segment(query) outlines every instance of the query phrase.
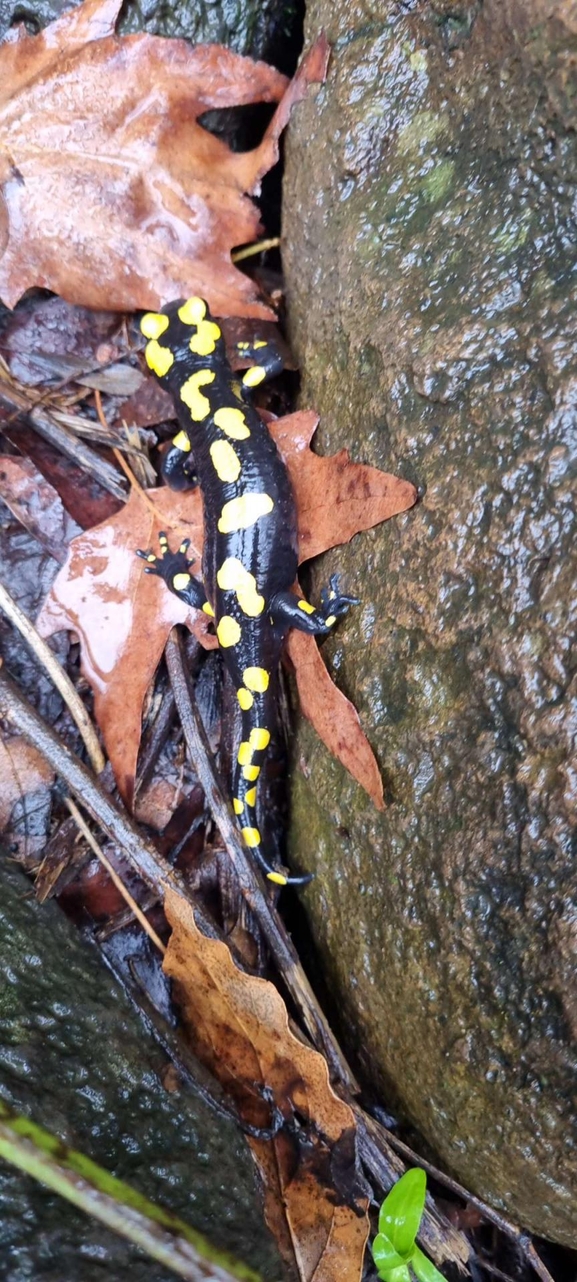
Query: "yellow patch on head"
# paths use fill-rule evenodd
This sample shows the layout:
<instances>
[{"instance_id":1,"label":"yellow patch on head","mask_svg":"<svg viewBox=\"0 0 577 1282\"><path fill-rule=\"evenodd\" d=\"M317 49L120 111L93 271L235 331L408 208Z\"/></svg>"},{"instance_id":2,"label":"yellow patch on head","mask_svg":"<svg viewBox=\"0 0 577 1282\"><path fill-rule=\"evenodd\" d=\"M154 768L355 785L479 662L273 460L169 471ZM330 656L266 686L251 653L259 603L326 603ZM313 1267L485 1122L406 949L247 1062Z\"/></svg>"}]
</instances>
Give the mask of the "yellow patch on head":
<instances>
[{"instance_id":1,"label":"yellow patch on head","mask_svg":"<svg viewBox=\"0 0 577 1282\"><path fill-rule=\"evenodd\" d=\"M237 692L237 696L240 707L244 711L248 711L253 706L254 698L252 694L247 690L241 687Z\"/></svg>"},{"instance_id":2,"label":"yellow patch on head","mask_svg":"<svg viewBox=\"0 0 577 1282\"><path fill-rule=\"evenodd\" d=\"M268 343L264 340L256 340L253 345L254 350L256 350L267 347Z\"/></svg>"},{"instance_id":3,"label":"yellow patch on head","mask_svg":"<svg viewBox=\"0 0 577 1282\"><path fill-rule=\"evenodd\" d=\"M243 411L234 407L226 407L217 409L214 415L214 421L215 425L233 439L238 440L247 439L250 435L250 430L246 423L245 415Z\"/></svg>"},{"instance_id":4,"label":"yellow patch on head","mask_svg":"<svg viewBox=\"0 0 577 1282\"><path fill-rule=\"evenodd\" d=\"M174 362L174 357L171 351L167 348L160 345L155 339L147 343L145 350L145 359L150 369L159 377L164 377Z\"/></svg>"},{"instance_id":5,"label":"yellow patch on head","mask_svg":"<svg viewBox=\"0 0 577 1282\"><path fill-rule=\"evenodd\" d=\"M273 871L266 874L268 880L280 886L286 886L288 883L287 878L283 874Z\"/></svg>"},{"instance_id":6,"label":"yellow patch on head","mask_svg":"<svg viewBox=\"0 0 577 1282\"><path fill-rule=\"evenodd\" d=\"M266 370L260 366L256 365L249 368L242 377L242 382L245 387L253 388L262 382L266 377Z\"/></svg>"},{"instance_id":7,"label":"yellow patch on head","mask_svg":"<svg viewBox=\"0 0 577 1282\"><path fill-rule=\"evenodd\" d=\"M189 573L183 572L177 574L173 577L172 584L176 591L181 591L186 589L190 582L191 577Z\"/></svg>"},{"instance_id":8,"label":"yellow patch on head","mask_svg":"<svg viewBox=\"0 0 577 1282\"><path fill-rule=\"evenodd\" d=\"M256 765L245 765L242 772L245 779L250 782L255 782L260 773L260 767Z\"/></svg>"},{"instance_id":9,"label":"yellow patch on head","mask_svg":"<svg viewBox=\"0 0 577 1282\"><path fill-rule=\"evenodd\" d=\"M308 615L311 615L315 613L315 607L308 602L304 600L298 600L298 608Z\"/></svg>"},{"instance_id":10,"label":"yellow patch on head","mask_svg":"<svg viewBox=\"0 0 577 1282\"><path fill-rule=\"evenodd\" d=\"M270 742L271 737L270 733L267 729L256 727L251 730L249 742L252 749L255 750L263 750L267 748Z\"/></svg>"},{"instance_id":11,"label":"yellow patch on head","mask_svg":"<svg viewBox=\"0 0 577 1282\"><path fill-rule=\"evenodd\" d=\"M220 645L225 648L235 646L239 641L241 637L241 629L239 624L234 618L225 615L220 620L217 626L217 635Z\"/></svg>"},{"instance_id":12,"label":"yellow patch on head","mask_svg":"<svg viewBox=\"0 0 577 1282\"><path fill-rule=\"evenodd\" d=\"M207 308L203 299L197 296L191 296L178 310L178 318L185 324L194 325L198 325L205 319Z\"/></svg>"},{"instance_id":13,"label":"yellow patch on head","mask_svg":"<svg viewBox=\"0 0 577 1282\"><path fill-rule=\"evenodd\" d=\"M241 561L233 557L229 557L223 563L217 574L217 584L223 591L235 591L240 608L250 617L258 617L263 611L265 607L265 599L257 592L255 576L245 569Z\"/></svg>"},{"instance_id":14,"label":"yellow patch on head","mask_svg":"<svg viewBox=\"0 0 577 1282\"><path fill-rule=\"evenodd\" d=\"M214 610L210 603L207 600L202 607L202 611L208 616L214 618L215 614Z\"/></svg>"},{"instance_id":15,"label":"yellow patch on head","mask_svg":"<svg viewBox=\"0 0 577 1282\"><path fill-rule=\"evenodd\" d=\"M239 746L237 758L238 762L241 766L245 766L249 765L252 759L252 749L249 741L243 741Z\"/></svg>"},{"instance_id":16,"label":"yellow patch on head","mask_svg":"<svg viewBox=\"0 0 577 1282\"><path fill-rule=\"evenodd\" d=\"M244 807L243 802L237 798L233 798L233 806L234 812L238 817L243 813Z\"/></svg>"},{"instance_id":17,"label":"yellow patch on head","mask_svg":"<svg viewBox=\"0 0 577 1282\"><path fill-rule=\"evenodd\" d=\"M213 464L218 477L223 483L234 483L239 477L241 470L241 462L229 441L217 440L210 447L210 453Z\"/></svg>"},{"instance_id":18,"label":"yellow patch on head","mask_svg":"<svg viewBox=\"0 0 577 1282\"><path fill-rule=\"evenodd\" d=\"M169 317L160 313L147 313L141 318L140 327L142 334L148 339L157 339L165 332L169 325Z\"/></svg>"},{"instance_id":19,"label":"yellow patch on head","mask_svg":"<svg viewBox=\"0 0 577 1282\"><path fill-rule=\"evenodd\" d=\"M252 789L248 790L245 795L245 801L248 806L252 808L256 806L257 789L254 786Z\"/></svg>"},{"instance_id":20,"label":"yellow patch on head","mask_svg":"<svg viewBox=\"0 0 577 1282\"><path fill-rule=\"evenodd\" d=\"M243 827L241 831L246 845L249 847L257 847L261 842L261 836L259 830L253 827Z\"/></svg>"},{"instance_id":21,"label":"yellow patch on head","mask_svg":"<svg viewBox=\"0 0 577 1282\"><path fill-rule=\"evenodd\" d=\"M217 340L221 337L221 331L218 325L211 321L202 321L198 324L197 333L190 338L189 345L190 351L201 356L206 356L214 352Z\"/></svg>"},{"instance_id":22,"label":"yellow patch on head","mask_svg":"<svg viewBox=\"0 0 577 1282\"><path fill-rule=\"evenodd\" d=\"M172 446L183 452L189 452L191 449L191 443L188 435L183 429L172 439Z\"/></svg>"},{"instance_id":23,"label":"yellow patch on head","mask_svg":"<svg viewBox=\"0 0 577 1282\"><path fill-rule=\"evenodd\" d=\"M215 372L207 369L198 371L189 377L182 386L180 390L180 399L188 406L193 421L201 421L209 415L211 407L208 398L199 391L200 387L211 383L215 380Z\"/></svg>"},{"instance_id":24,"label":"yellow patch on head","mask_svg":"<svg viewBox=\"0 0 577 1282\"><path fill-rule=\"evenodd\" d=\"M243 673L243 680L246 687L250 690L259 693L264 693L268 688L270 680L269 674L263 667L247 667Z\"/></svg>"},{"instance_id":25,"label":"yellow patch on head","mask_svg":"<svg viewBox=\"0 0 577 1282\"><path fill-rule=\"evenodd\" d=\"M223 507L218 523L218 532L225 534L248 528L273 510L274 504L272 498L264 493L247 493L229 501Z\"/></svg>"}]
</instances>

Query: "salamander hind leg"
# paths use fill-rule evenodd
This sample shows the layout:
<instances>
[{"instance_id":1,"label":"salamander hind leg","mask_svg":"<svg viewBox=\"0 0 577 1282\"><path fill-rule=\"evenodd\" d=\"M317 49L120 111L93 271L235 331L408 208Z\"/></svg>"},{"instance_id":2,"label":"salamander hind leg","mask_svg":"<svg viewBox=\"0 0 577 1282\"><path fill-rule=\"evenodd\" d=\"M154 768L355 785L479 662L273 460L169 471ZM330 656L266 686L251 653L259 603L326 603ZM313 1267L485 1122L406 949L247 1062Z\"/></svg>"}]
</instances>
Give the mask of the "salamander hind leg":
<instances>
[{"instance_id":1,"label":"salamander hind leg","mask_svg":"<svg viewBox=\"0 0 577 1282\"><path fill-rule=\"evenodd\" d=\"M207 600L204 585L190 573L191 564L186 555L191 542L188 538L183 541L175 553L170 550L166 533L162 532L159 535L160 557L151 551L137 550L137 555L147 562L145 572L162 578L170 590L186 605L199 609L212 616L213 612Z\"/></svg>"},{"instance_id":2,"label":"salamander hind leg","mask_svg":"<svg viewBox=\"0 0 577 1282\"><path fill-rule=\"evenodd\" d=\"M338 619L346 614L351 605L359 605L359 599L339 593L338 575L332 575L328 587L321 592L321 605L318 609L305 600L290 592L277 593L270 603L270 612L274 622L282 628L292 627L304 632L319 635L327 635L332 629Z\"/></svg>"}]
</instances>

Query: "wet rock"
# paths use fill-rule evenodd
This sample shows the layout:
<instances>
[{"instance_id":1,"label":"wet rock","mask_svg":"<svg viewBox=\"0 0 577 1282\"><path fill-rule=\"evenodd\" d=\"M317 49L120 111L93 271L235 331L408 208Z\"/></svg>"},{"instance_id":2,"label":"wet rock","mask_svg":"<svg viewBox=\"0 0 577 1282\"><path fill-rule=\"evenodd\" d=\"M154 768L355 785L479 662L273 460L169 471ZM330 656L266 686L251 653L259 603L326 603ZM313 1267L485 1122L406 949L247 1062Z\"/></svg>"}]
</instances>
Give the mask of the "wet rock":
<instances>
[{"instance_id":1,"label":"wet rock","mask_svg":"<svg viewBox=\"0 0 577 1282\"><path fill-rule=\"evenodd\" d=\"M576 1247L577 1139L574 1100L577 1063L576 687L571 647L575 640L577 357L575 333L576 106L569 72L577 51L577 25L569 4L488 0L484 5L390 0L310 0L307 38L324 28L334 47L328 84L298 110L290 129L285 216L285 253L293 341L304 371L303 401L323 414L317 443L327 453L346 445L356 457L415 481L422 497L418 508L332 554L314 574L314 591L338 567L346 591L358 591L364 601L323 649L339 683L356 704L382 767L390 807L381 818L304 725L299 730L294 759L292 846L318 874L305 895L349 1049L365 1073L420 1130L463 1182L533 1230Z\"/></svg>"},{"instance_id":2,"label":"wet rock","mask_svg":"<svg viewBox=\"0 0 577 1282\"><path fill-rule=\"evenodd\" d=\"M22 873L9 865L5 852L0 861L0 1097L154 1200L168 1206L223 1249L228 1249L270 1279L283 1278L283 1269L262 1219L261 1200L250 1154L236 1128L180 1082L95 951L85 944L54 903L39 907L30 896L30 884ZM0 1247L5 1282L28 1282L41 1277L48 1282L100 1282L104 1272L113 1282L170 1282L174 1275L19 1171L0 1163Z\"/></svg>"}]
</instances>

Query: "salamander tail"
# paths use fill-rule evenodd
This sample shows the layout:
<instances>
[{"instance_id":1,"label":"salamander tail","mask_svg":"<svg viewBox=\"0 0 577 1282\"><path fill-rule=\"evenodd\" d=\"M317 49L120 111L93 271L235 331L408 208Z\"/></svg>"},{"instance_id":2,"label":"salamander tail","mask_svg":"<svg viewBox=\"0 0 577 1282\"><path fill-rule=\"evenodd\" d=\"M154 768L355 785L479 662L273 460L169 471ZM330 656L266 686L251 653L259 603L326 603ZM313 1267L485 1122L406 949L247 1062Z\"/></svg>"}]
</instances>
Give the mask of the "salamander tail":
<instances>
[{"instance_id":1,"label":"salamander tail","mask_svg":"<svg viewBox=\"0 0 577 1282\"><path fill-rule=\"evenodd\" d=\"M312 879L308 876L290 878L275 868L267 859L263 851L263 842L256 815L258 782L264 760L271 738L270 730L264 725L265 716L258 716L256 705L250 715L245 711L242 718L243 736L238 752L234 786L233 807L238 820L244 842L270 881L280 886L306 883Z\"/></svg>"}]
</instances>

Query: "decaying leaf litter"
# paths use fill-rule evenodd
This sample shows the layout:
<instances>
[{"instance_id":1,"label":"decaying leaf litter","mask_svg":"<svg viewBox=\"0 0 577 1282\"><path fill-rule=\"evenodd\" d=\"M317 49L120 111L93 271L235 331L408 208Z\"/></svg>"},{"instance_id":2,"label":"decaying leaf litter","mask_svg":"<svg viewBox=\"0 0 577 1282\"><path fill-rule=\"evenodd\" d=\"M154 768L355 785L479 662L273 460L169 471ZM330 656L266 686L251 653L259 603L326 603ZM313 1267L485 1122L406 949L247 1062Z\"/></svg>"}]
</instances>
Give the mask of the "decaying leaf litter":
<instances>
[{"instance_id":1,"label":"decaying leaf litter","mask_svg":"<svg viewBox=\"0 0 577 1282\"><path fill-rule=\"evenodd\" d=\"M191 49L182 41L114 36L117 4L88 0L36 37L16 28L0 48L1 297L11 307L31 285L42 286L81 306L123 310L154 307L175 296L200 292L217 315L269 319L275 314L252 280L232 265L231 249L259 235L259 216L250 198L278 153L278 138L292 108L311 81L323 79L328 51L323 39L314 46L291 85L275 70L217 47ZM358 1278L367 1234L367 1187L358 1170L359 1152L376 1185L386 1189L402 1168L376 1123L358 1128L354 1078L326 1024L274 904L267 899L241 845L208 760L202 766L253 931L259 930L289 992L302 1026L296 1039L281 997L269 981L243 972L243 956L229 951L195 888L201 880L172 869L161 850L140 838L115 804L112 776L106 771L100 784L22 704L19 694L3 683L1 712L40 743L44 771L55 770L109 836L109 853L137 873L149 899L164 900L171 933L165 967L173 976L198 1055L221 1077L248 1129L267 1182L267 1216L300 1278ZM21 429L27 398L8 364L0 389L0 423L10 444L29 457L11 456L0 482L13 513L64 567L41 617L44 632L66 625L82 637L85 667L94 695L94 711L124 800L132 798L143 702L173 624L185 621L208 649L216 642L154 579L143 579L132 549L153 539L134 530L153 527L155 509L177 540L185 531L200 555L202 536L200 496L128 487L100 447L114 443L137 465L149 442L115 425L113 384L103 381L112 423L109 436L75 407L90 400L90 375L119 361L121 370L135 368L134 344L120 321L71 368L65 353L50 352L47 365L58 385L42 384L28 429ZM302 412L270 424L290 471L299 511L301 561L412 505L413 486L340 455L322 460L309 449L317 416ZM294 634L287 646L305 713L377 805L383 805L379 773L353 708L333 685L314 640ZM262 101L281 102L259 147L237 156L195 122L210 107ZM467 1259L467 1242L430 1207L421 1239L438 1261ZM222 1028L232 1021L243 1027L243 1047L232 1060L223 1053ZM72 377L84 380L63 420L59 406ZM19 125L24 99L37 124L33 143ZM281 1054L282 1072L273 1069L274 1049ZM86 531L75 536L69 513ZM39 504L29 502L37 476ZM91 492L80 495L88 470ZM316 1048L303 1046L302 1029ZM144 420L156 426L162 412ZM143 100L142 84L153 86Z\"/></svg>"}]
</instances>

